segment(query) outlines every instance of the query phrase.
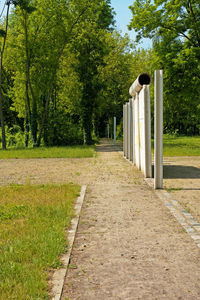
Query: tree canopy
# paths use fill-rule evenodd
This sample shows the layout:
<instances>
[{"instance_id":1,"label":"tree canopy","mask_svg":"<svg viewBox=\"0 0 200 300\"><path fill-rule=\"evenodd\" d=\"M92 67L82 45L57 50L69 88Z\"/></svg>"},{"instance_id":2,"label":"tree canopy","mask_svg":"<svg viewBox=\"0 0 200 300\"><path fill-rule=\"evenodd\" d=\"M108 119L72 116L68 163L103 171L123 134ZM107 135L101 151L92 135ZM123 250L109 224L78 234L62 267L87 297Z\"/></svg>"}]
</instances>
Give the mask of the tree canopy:
<instances>
[{"instance_id":1,"label":"tree canopy","mask_svg":"<svg viewBox=\"0 0 200 300\"><path fill-rule=\"evenodd\" d=\"M0 22L0 114L2 134L0 140L2 147L6 149L6 137L8 145L28 146L80 144L85 143L89 144L93 143L94 139L105 135L106 126L115 115L119 125L122 119L122 106L129 98L129 88L140 72L149 72L153 77L153 71L158 68L164 69L164 126L165 132L177 132L187 134L198 134L200 129L200 106L199 102L200 94L199 86L200 82L200 40L199 25L200 19L200 8L197 0L151 0L136 0L130 7L133 16L128 28L137 31L136 45L142 38L151 38L153 42L153 48L149 50L140 49L136 50L135 44L129 40L128 34L123 36L115 29L115 13L111 6L110 0L11 0L6 2L7 14Z\"/></svg>"},{"instance_id":2,"label":"tree canopy","mask_svg":"<svg viewBox=\"0 0 200 300\"><path fill-rule=\"evenodd\" d=\"M122 115L121 105L128 98L128 86L131 81L131 60L133 56L131 52L131 45L128 37L123 37L115 31L114 13L109 0L85 0L81 1L75 0L17 0L12 2L14 6L9 16L8 29L8 35L5 52L3 84L4 88L4 100L3 109L8 129L14 125L19 126L23 132L25 146L31 145L38 146L42 143L46 145L55 145L77 143L92 143L94 135L104 135L106 124L116 113L121 119ZM2 31L5 25L2 21Z\"/></svg>"},{"instance_id":3,"label":"tree canopy","mask_svg":"<svg viewBox=\"0 0 200 300\"><path fill-rule=\"evenodd\" d=\"M128 29L134 29L137 34L136 39L138 43L144 37L153 39L154 63L153 68L160 68L164 69L164 83L165 103L164 107L165 113L164 115L165 119L165 130L171 132L176 130L180 133L189 134L198 134L200 127L200 108L199 103L200 93L199 89L200 79L200 7L198 0L156 0L152 1L148 0L136 0L130 7L132 14L132 19Z\"/></svg>"}]
</instances>

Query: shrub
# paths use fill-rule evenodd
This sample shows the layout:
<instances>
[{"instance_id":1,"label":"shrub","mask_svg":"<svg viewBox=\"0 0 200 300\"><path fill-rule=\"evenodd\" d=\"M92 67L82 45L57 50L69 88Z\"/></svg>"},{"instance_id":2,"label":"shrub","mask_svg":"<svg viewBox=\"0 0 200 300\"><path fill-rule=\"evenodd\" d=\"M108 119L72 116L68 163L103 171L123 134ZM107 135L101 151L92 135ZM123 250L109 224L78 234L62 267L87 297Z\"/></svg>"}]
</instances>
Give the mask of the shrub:
<instances>
[{"instance_id":1,"label":"shrub","mask_svg":"<svg viewBox=\"0 0 200 300\"><path fill-rule=\"evenodd\" d=\"M14 126L9 128L8 126L5 127L6 135L7 146L10 147L15 147L19 148L24 146L24 133L18 125L12 125Z\"/></svg>"}]
</instances>

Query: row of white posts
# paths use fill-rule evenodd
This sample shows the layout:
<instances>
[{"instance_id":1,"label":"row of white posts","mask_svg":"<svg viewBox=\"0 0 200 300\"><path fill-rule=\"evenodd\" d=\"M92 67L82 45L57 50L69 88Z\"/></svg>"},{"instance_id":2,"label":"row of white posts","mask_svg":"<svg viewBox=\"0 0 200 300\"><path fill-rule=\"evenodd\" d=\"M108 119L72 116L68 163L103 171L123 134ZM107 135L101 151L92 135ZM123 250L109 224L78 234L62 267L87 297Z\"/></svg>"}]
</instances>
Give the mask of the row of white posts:
<instances>
[{"instance_id":1,"label":"row of white posts","mask_svg":"<svg viewBox=\"0 0 200 300\"><path fill-rule=\"evenodd\" d=\"M150 76L144 72L137 78L131 86L129 92L131 96L128 103L123 106L123 148L124 156L134 164L137 168L143 172L146 178L152 178L152 166L151 143L151 116L150 93ZM154 74L154 188L159 189L163 187L163 70L156 70Z\"/></svg>"}]
</instances>

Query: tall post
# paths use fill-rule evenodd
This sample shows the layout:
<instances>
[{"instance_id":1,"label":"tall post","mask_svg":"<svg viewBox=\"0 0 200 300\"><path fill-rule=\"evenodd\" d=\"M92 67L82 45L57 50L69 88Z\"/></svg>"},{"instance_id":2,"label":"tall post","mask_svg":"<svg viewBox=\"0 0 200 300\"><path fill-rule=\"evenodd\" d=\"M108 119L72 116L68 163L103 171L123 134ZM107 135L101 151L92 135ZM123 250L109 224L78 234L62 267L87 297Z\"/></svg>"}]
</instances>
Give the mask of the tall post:
<instances>
[{"instance_id":1,"label":"tall post","mask_svg":"<svg viewBox=\"0 0 200 300\"><path fill-rule=\"evenodd\" d=\"M130 105L130 161L133 161L133 101L131 97L129 101Z\"/></svg>"},{"instance_id":2,"label":"tall post","mask_svg":"<svg viewBox=\"0 0 200 300\"><path fill-rule=\"evenodd\" d=\"M128 145L127 136L128 125L127 114L127 102L125 105L125 156L127 159L127 143Z\"/></svg>"},{"instance_id":3,"label":"tall post","mask_svg":"<svg viewBox=\"0 0 200 300\"><path fill-rule=\"evenodd\" d=\"M154 188L157 189L162 189L163 187L163 70L156 70L154 73L154 91L155 89L154 96Z\"/></svg>"},{"instance_id":4,"label":"tall post","mask_svg":"<svg viewBox=\"0 0 200 300\"><path fill-rule=\"evenodd\" d=\"M133 159L133 163L135 166L136 162L135 147L136 138L135 137L135 97L132 98L132 102L133 118L133 143L132 147Z\"/></svg>"},{"instance_id":5,"label":"tall post","mask_svg":"<svg viewBox=\"0 0 200 300\"><path fill-rule=\"evenodd\" d=\"M116 145L116 117L114 117L114 122L113 131L114 141L114 145Z\"/></svg>"},{"instance_id":6,"label":"tall post","mask_svg":"<svg viewBox=\"0 0 200 300\"><path fill-rule=\"evenodd\" d=\"M107 137L109 140L110 134L109 130L110 132L110 126L108 122L107 127Z\"/></svg>"},{"instance_id":7,"label":"tall post","mask_svg":"<svg viewBox=\"0 0 200 300\"><path fill-rule=\"evenodd\" d=\"M127 103L127 159L130 159L130 103Z\"/></svg>"},{"instance_id":8,"label":"tall post","mask_svg":"<svg viewBox=\"0 0 200 300\"><path fill-rule=\"evenodd\" d=\"M140 135L139 112L139 93L136 94L135 105L135 132L136 146L135 148L136 152L135 150L136 158L136 165L139 170L141 170L141 166L140 149Z\"/></svg>"},{"instance_id":9,"label":"tall post","mask_svg":"<svg viewBox=\"0 0 200 300\"><path fill-rule=\"evenodd\" d=\"M146 178L151 178L152 176L152 167L151 148L151 120L150 101L150 90L149 85L145 85L143 86L144 92L144 134L145 142L144 140L145 148L145 165L144 174Z\"/></svg>"},{"instance_id":10,"label":"tall post","mask_svg":"<svg viewBox=\"0 0 200 300\"><path fill-rule=\"evenodd\" d=\"M123 105L123 153L125 156L125 105Z\"/></svg>"}]
</instances>

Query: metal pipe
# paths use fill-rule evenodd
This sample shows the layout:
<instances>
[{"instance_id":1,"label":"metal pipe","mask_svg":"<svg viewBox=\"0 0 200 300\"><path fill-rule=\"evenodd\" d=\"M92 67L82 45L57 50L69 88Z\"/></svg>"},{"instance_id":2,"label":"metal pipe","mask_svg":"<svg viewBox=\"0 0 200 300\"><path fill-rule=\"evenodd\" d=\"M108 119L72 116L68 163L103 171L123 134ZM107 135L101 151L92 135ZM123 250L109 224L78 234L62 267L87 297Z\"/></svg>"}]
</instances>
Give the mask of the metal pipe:
<instances>
[{"instance_id":1,"label":"metal pipe","mask_svg":"<svg viewBox=\"0 0 200 300\"><path fill-rule=\"evenodd\" d=\"M107 136L108 140L110 136L109 130L110 132L109 124L107 124Z\"/></svg>"},{"instance_id":2,"label":"metal pipe","mask_svg":"<svg viewBox=\"0 0 200 300\"><path fill-rule=\"evenodd\" d=\"M114 117L114 131L113 129L114 133L113 131L114 139L114 145L116 145L116 117Z\"/></svg>"},{"instance_id":3,"label":"metal pipe","mask_svg":"<svg viewBox=\"0 0 200 300\"><path fill-rule=\"evenodd\" d=\"M146 73L143 73L139 75L135 81L134 81L129 90L129 94L133 97L137 94L135 93L140 93L138 92L142 89L143 85L149 85L151 81L150 75Z\"/></svg>"}]
</instances>

